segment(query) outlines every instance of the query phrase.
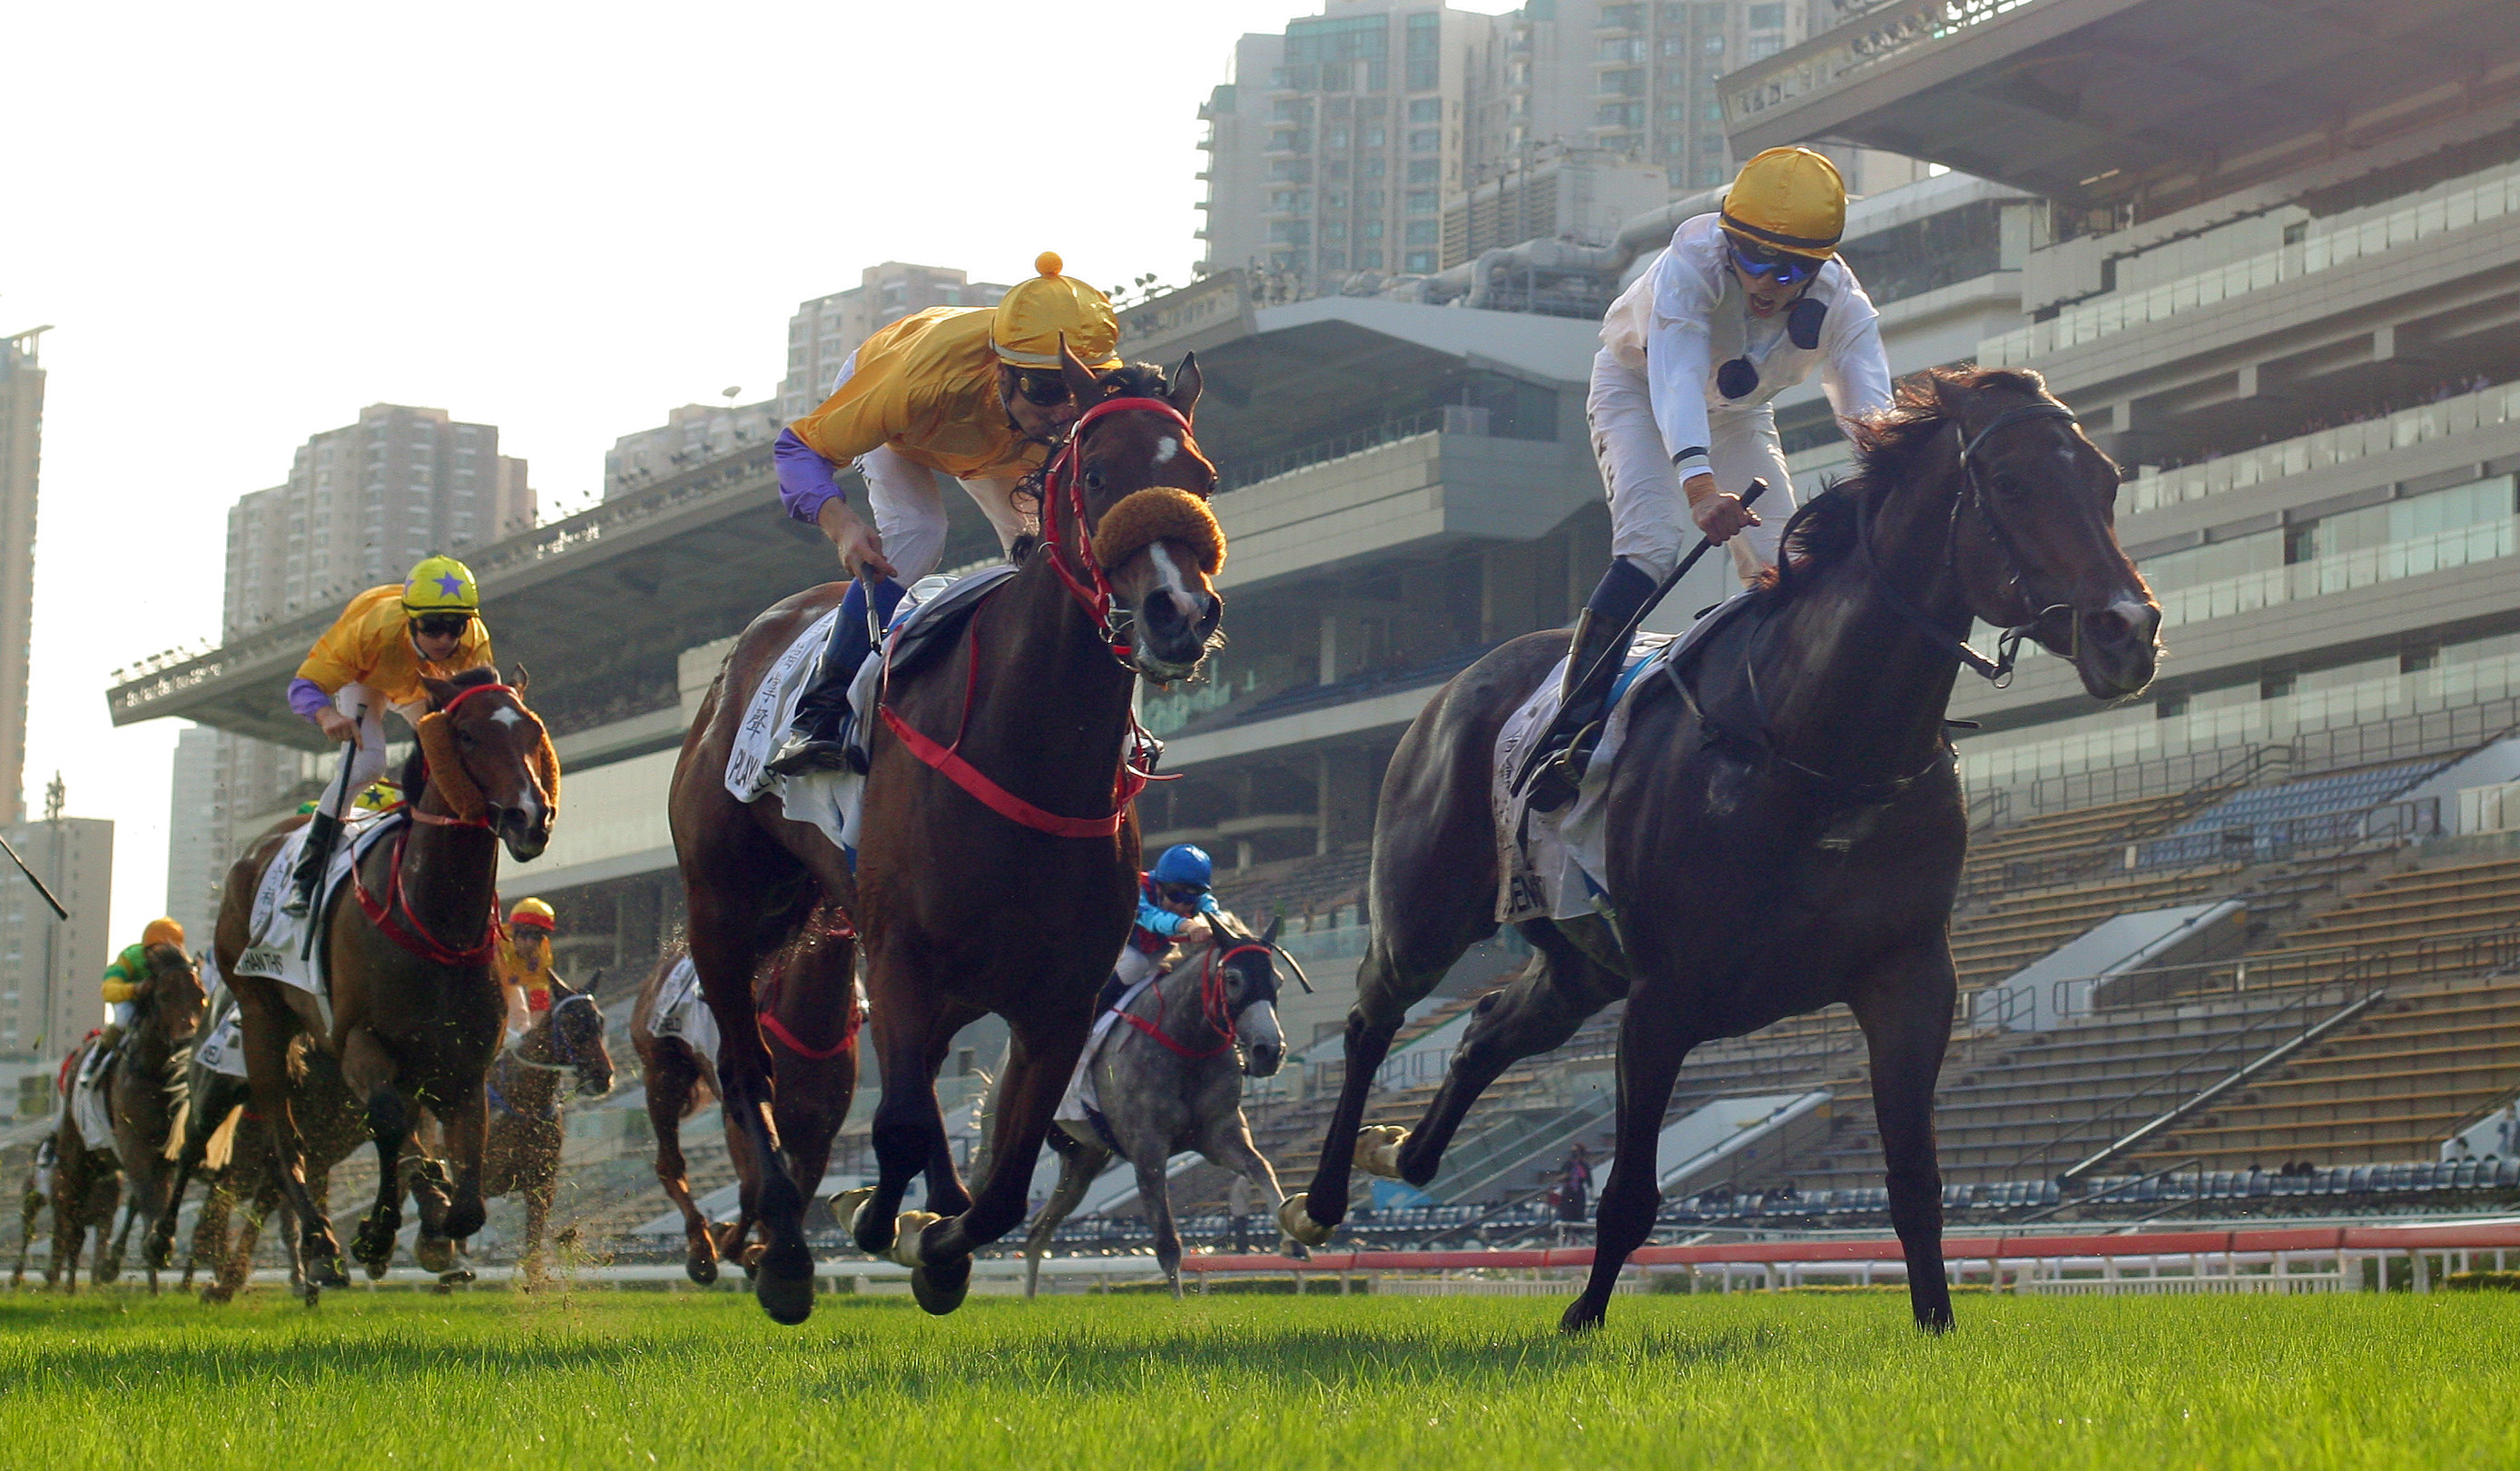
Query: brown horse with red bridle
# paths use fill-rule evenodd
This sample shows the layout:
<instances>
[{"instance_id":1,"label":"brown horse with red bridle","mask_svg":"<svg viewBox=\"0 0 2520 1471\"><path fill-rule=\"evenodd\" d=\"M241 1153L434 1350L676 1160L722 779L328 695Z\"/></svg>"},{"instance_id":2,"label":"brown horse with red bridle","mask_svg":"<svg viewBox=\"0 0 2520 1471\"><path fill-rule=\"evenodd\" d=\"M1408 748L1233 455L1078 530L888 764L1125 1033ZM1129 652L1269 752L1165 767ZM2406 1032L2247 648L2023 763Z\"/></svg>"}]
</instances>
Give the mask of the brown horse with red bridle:
<instances>
[{"instance_id":1,"label":"brown horse with red bridle","mask_svg":"<svg viewBox=\"0 0 2520 1471\"><path fill-rule=\"evenodd\" d=\"M484 1078L504 1036L506 1006L492 969L499 849L522 863L542 854L558 810L559 767L543 724L493 668L426 683L430 707L405 783L412 822L369 849L321 913L331 1016L328 1029L317 997L277 981L236 973L262 872L294 819L266 834L230 871L216 932L216 960L238 998L255 1116L267 1122L287 1196L298 1221L309 1286L347 1286L329 1218L307 1188L302 1143L294 1117L286 1051L300 1030L338 1061L344 1081L363 1106L379 1159L379 1193L354 1241L356 1259L372 1267L389 1259L401 1221L399 1157L415 1124L412 1105L423 1105L440 1122L454 1176L444 1234L461 1241L483 1223Z\"/></svg>"},{"instance_id":2,"label":"brown horse with red bridle","mask_svg":"<svg viewBox=\"0 0 2520 1471\"><path fill-rule=\"evenodd\" d=\"M1089 1025L1092 999L1125 939L1133 912L1139 843L1129 802L1143 782L1131 704L1135 678L1182 679L1205 658L1222 607L1206 578L1220 565L1224 542L1204 503L1217 483L1191 431L1199 374L1187 358L1173 381L1143 363L1098 377L1069 355L1062 366L1076 403L1088 405L1043 479L1044 538L1016 543L1017 571L988 593L933 660L885 681L872 740L856 868L813 826L785 820L771 797L741 812L721 780L737 726L761 671L844 592L832 583L779 604L742 635L694 727L675 778L672 820L689 893L692 953L723 1037L719 1071L729 1112L763 1158L786 1160L772 1111L767 1052L751 1023L751 975L825 895L855 918L867 953L871 1015L885 1092L872 1126L880 1183L853 1196L857 1244L913 1264L919 1300L932 1311L951 1310L968 1286L969 1253L1018 1224L1043 1136ZM993 1012L1012 1030L1011 1059L977 1201L955 1176L933 1080L958 1030ZM807 1180L771 1171L757 1202L768 1244L757 1264L755 1295L775 1320L799 1323L812 1310L812 1261L801 1232ZM929 1211L894 1219L910 1179L924 1171ZM822 1040L848 1025L845 1008L832 1006Z\"/></svg>"}]
</instances>

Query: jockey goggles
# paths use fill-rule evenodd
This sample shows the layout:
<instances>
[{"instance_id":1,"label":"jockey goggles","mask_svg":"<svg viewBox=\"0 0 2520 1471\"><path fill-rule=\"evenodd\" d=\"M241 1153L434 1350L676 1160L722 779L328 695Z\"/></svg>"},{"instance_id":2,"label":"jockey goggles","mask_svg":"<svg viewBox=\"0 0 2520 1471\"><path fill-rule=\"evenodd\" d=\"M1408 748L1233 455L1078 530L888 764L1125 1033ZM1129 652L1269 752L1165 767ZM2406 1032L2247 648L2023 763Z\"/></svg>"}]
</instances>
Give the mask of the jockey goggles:
<instances>
[{"instance_id":1,"label":"jockey goggles","mask_svg":"<svg viewBox=\"0 0 2520 1471\"><path fill-rule=\"evenodd\" d=\"M1158 887L1159 897L1166 902L1189 904L1195 904L1210 893L1209 889L1193 886L1164 885Z\"/></svg>"},{"instance_id":2,"label":"jockey goggles","mask_svg":"<svg viewBox=\"0 0 2520 1471\"><path fill-rule=\"evenodd\" d=\"M419 634L435 637L460 637L471 622L472 615L464 613L430 613L412 618L412 625Z\"/></svg>"},{"instance_id":3,"label":"jockey goggles","mask_svg":"<svg viewBox=\"0 0 2520 1471\"><path fill-rule=\"evenodd\" d=\"M1748 245L1738 239L1728 235L1732 258L1738 268L1754 280L1771 279L1780 286L1789 287L1797 285L1815 275L1823 262L1819 260Z\"/></svg>"},{"instance_id":4,"label":"jockey goggles","mask_svg":"<svg viewBox=\"0 0 2520 1471\"><path fill-rule=\"evenodd\" d=\"M1027 401L1037 406L1052 407L1067 401L1071 395L1063 374L1055 371L1018 369L1015 373L1016 392Z\"/></svg>"}]
</instances>

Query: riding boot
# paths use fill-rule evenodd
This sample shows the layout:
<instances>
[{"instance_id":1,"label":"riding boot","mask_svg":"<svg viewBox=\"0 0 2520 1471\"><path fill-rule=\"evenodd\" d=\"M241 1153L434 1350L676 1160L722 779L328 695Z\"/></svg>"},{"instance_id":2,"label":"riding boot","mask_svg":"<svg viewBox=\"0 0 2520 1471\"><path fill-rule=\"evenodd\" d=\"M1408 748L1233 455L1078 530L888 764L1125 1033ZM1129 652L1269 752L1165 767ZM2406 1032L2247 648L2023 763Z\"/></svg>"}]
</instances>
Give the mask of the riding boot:
<instances>
[{"instance_id":1,"label":"riding boot","mask_svg":"<svg viewBox=\"0 0 2520 1471\"><path fill-rule=\"evenodd\" d=\"M774 774L792 775L815 769L864 768L852 756L849 726L853 720L847 693L873 647L867 613L866 584L853 580L809 687L799 698L791 724L767 764ZM877 616L887 621L904 592L897 582L887 579L877 586Z\"/></svg>"},{"instance_id":2,"label":"riding boot","mask_svg":"<svg viewBox=\"0 0 2520 1471\"><path fill-rule=\"evenodd\" d=\"M1555 812L1574 800L1599 735L1609 696L1625 663L1614 646L1628 636L1630 621L1654 589L1657 580L1624 558L1615 558L1580 615L1574 629L1558 713L1534 746L1521 775L1533 810Z\"/></svg>"},{"instance_id":3,"label":"riding boot","mask_svg":"<svg viewBox=\"0 0 2520 1471\"><path fill-rule=\"evenodd\" d=\"M292 896L283 906L283 912L294 917L306 915L312 908L314 897L328 868L342 828L341 820L319 812L310 821L300 859L294 872Z\"/></svg>"}]
</instances>

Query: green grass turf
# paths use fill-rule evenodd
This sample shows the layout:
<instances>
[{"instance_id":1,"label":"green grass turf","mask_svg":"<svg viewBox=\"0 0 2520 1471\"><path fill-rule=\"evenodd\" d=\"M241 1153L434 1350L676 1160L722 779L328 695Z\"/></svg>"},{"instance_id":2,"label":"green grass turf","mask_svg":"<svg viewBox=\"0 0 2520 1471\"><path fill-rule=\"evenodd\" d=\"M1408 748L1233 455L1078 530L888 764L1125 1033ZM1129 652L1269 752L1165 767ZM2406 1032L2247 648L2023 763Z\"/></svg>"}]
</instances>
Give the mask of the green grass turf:
<instances>
[{"instance_id":1,"label":"green grass turf","mask_svg":"<svg viewBox=\"0 0 2520 1471\"><path fill-rule=\"evenodd\" d=\"M1913 1333L1900 1295L1622 1297L1601 1334L1561 1340L1552 1300L1258 1297L975 1299L954 1317L930 1320L903 1300L830 1298L801 1330L777 1329L741 1294L335 1294L312 1312L266 1288L223 1310L169 1296L0 1297L0 1467L2378 1467L2520 1465L2520 1300L2499 1294L2248 1299L1961 1300L1959 1333L1937 1342Z\"/></svg>"}]
</instances>

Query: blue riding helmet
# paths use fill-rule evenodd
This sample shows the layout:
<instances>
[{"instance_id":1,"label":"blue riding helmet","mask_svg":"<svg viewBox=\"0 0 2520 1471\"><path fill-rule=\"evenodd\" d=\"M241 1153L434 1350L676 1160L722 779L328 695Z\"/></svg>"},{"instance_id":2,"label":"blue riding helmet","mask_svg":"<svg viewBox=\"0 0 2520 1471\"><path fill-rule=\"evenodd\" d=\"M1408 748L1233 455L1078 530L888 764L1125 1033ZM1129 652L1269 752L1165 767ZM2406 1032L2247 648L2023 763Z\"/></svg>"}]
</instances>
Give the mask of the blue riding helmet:
<instances>
[{"instance_id":1,"label":"blue riding helmet","mask_svg":"<svg viewBox=\"0 0 2520 1471\"><path fill-rule=\"evenodd\" d=\"M1212 886L1212 862L1209 854L1197 846L1185 844L1171 847L1159 858L1149 874L1158 884L1191 887L1205 890Z\"/></svg>"}]
</instances>

